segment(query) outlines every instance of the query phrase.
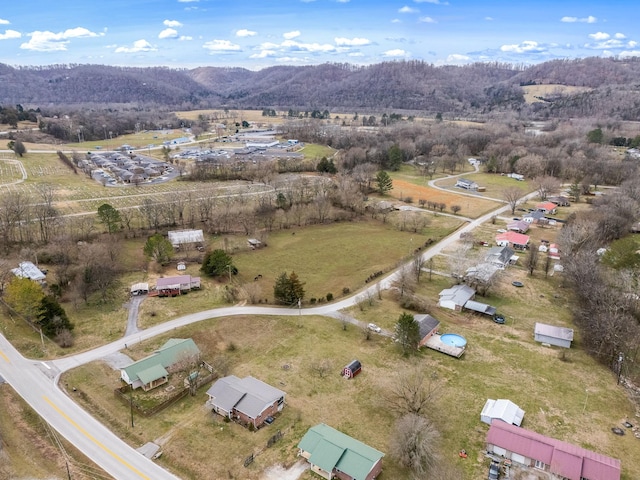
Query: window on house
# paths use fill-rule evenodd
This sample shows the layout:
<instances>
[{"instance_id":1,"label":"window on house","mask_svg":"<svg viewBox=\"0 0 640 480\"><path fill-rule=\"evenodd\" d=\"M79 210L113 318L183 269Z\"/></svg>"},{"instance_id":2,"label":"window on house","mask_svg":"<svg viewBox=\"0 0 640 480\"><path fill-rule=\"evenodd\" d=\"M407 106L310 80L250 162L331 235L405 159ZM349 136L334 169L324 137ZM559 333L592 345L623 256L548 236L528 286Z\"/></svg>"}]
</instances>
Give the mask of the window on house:
<instances>
[{"instance_id":1,"label":"window on house","mask_svg":"<svg viewBox=\"0 0 640 480\"><path fill-rule=\"evenodd\" d=\"M546 468L546 464L538 460L536 460L535 463L535 468L537 468L543 470Z\"/></svg>"}]
</instances>

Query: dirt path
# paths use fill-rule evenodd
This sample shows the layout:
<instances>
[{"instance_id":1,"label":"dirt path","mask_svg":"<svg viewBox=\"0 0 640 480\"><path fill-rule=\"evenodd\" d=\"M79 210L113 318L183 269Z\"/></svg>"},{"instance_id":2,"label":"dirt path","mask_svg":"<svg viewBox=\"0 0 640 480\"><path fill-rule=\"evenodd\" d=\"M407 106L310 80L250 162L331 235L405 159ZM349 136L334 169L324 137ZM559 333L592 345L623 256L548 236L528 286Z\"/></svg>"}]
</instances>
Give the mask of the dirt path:
<instances>
[{"instance_id":1,"label":"dirt path","mask_svg":"<svg viewBox=\"0 0 640 480\"><path fill-rule=\"evenodd\" d=\"M303 460L298 460L290 469L286 469L280 465L273 466L265 470L261 480L298 480L299 478L309 467L308 463Z\"/></svg>"}]
</instances>

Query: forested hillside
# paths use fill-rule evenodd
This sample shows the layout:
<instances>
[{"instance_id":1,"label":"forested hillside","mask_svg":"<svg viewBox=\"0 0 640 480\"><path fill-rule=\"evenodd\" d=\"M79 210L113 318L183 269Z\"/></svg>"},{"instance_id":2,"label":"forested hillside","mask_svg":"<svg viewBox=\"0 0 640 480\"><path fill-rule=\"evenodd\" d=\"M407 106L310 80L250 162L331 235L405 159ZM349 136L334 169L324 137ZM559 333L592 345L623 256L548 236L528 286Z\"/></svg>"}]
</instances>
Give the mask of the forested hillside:
<instances>
[{"instance_id":1,"label":"forested hillside","mask_svg":"<svg viewBox=\"0 0 640 480\"><path fill-rule=\"evenodd\" d=\"M280 66L254 71L238 68L203 67L190 70L163 68L128 68L94 65L58 65L43 67L12 67L0 64L0 105L23 105L32 108L78 104L124 104L186 109L222 107L237 108L263 108L308 110L377 111L387 109L423 112L429 114L443 113L463 117L474 117L512 111L530 118L597 116L626 120L640 119L640 101L637 94L640 87L640 59L588 58L577 60L556 60L529 67L492 63L457 66L436 66L420 61L386 62L368 66L335 63L303 67ZM522 85L555 84L589 87L590 91L577 94L556 95L534 105L525 103Z\"/></svg>"}]
</instances>

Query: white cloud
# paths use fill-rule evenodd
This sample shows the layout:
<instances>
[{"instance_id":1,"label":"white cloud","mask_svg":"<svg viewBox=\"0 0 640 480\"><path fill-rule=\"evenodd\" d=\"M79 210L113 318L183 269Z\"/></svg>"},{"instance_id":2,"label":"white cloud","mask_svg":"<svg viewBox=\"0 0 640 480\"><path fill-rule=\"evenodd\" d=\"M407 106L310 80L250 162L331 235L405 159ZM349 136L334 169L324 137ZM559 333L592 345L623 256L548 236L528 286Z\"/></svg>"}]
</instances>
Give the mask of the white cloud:
<instances>
[{"instance_id":1,"label":"white cloud","mask_svg":"<svg viewBox=\"0 0 640 480\"><path fill-rule=\"evenodd\" d=\"M349 0L336 0L338 4L339 3L348 3L351 1Z\"/></svg>"},{"instance_id":2,"label":"white cloud","mask_svg":"<svg viewBox=\"0 0 640 480\"><path fill-rule=\"evenodd\" d=\"M449 5L449 2L445 1L435 0L414 0L415 3L428 3L438 5Z\"/></svg>"},{"instance_id":3,"label":"white cloud","mask_svg":"<svg viewBox=\"0 0 640 480\"><path fill-rule=\"evenodd\" d=\"M335 37L334 40L337 46L361 46L370 45L371 41L365 38L354 38L350 39L342 37Z\"/></svg>"},{"instance_id":4,"label":"white cloud","mask_svg":"<svg viewBox=\"0 0 640 480\"><path fill-rule=\"evenodd\" d=\"M504 45L500 47L501 51L521 54L524 53L538 53L545 52L547 48L545 48L534 41L524 41L520 44Z\"/></svg>"},{"instance_id":5,"label":"white cloud","mask_svg":"<svg viewBox=\"0 0 640 480\"><path fill-rule=\"evenodd\" d=\"M143 38L139 40L135 41L131 47L124 47L122 46L115 49L115 53L134 53L156 51L157 49Z\"/></svg>"},{"instance_id":6,"label":"white cloud","mask_svg":"<svg viewBox=\"0 0 640 480\"><path fill-rule=\"evenodd\" d=\"M365 55L361 52L352 52L347 55L350 57L361 57Z\"/></svg>"},{"instance_id":7,"label":"white cloud","mask_svg":"<svg viewBox=\"0 0 640 480\"><path fill-rule=\"evenodd\" d=\"M621 57L640 57L640 50L633 50L629 51L623 51L618 54Z\"/></svg>"},{"instance_id":8,"label":"white cloud","mask_svg":"<svg viewBox=\"0 0 640 480\"><path fill-rule=\"evenodd\" d=\"M10 21L5 19L0 18L0 25L6 25L10 24Z\"/></svg>"},{"instance_id":9,"label":"white cloud","mask_svg":"<svg viewBox=\"0 0 640 480\"><path fill-rule=\"evenodd\" d=\"M280 57L275 60L279 63L286 63L288 64L293 63L304 64L308 63L312 60L308 58L286 57ZM316 0L304 0L302 1L309 2L314 1Z\"/></svg>"},{"instance_id":10,"label":"white cloud","mask_svg":"<svg viewBox=\"0 0 640 480\"><path fill-rule=\"evenodd\" d=\"M164 25L170 28L174 28L183 26L184 25L180 22L175 20L167 20L169 19L163 21L163 23Z\"/></svg>"},{"instance_id":11,"label":"white cloud","mask_svg":"<svg viewBox=\"0 0 640 480\"><path fill-rule=\"evenodd\" d=\"M292 39L297 37L301 35L301 32L299 31L290 31L292 32L287 32L283 34L283 37L286 39Z\"/></svg>"},{"instance_id":12,"label":"white cloud","mask_svg":"<svg viewBox=\"0 0 640 480\"><path fill-rule=\"evenodd\" d=\"M13 30L6 30L4 34L0 34L0 40L14 39L21 38L21 33L17 31Z\"/></svg>"},{"instance_id":13,"label":"white cloud","mask_svg":"<svg viewBox=\"0 0 640 480\"><path fill-rule=\"evenodd\" d=\"M189 41L193 40L193 37L189 36L185 36L183 35L178 38L179 41Z\"/></svg>"},{"instance_id":14,"label":"white cloud","mask_svg":"<svg viewBox=\"0 0 640 480\"><path fill-rule=\"evenodd\" d=\"M560 21L566 23L587 23L591 24L597 22L597 18L593 16L590 16L581 18L573 16L563 16Z\"/></svg>"},{"instance_id":15,"label":"white cloud","mask_svg":"<svg viewBox=\"0 0 640 480\"><path fill-rule=\"evenodd\" d=\"M322 53L329 53L344 52L349 51L347 47L339 45L312 43L304 43L293 40L285 40L280 43L266 42L257 47L256 50L262 53L254 55L267 55L267 53L271 56L307 53L315 54Z\"/></svg>"},{"instance_id":16,"label":"white cloud","mask_svg":"<svg viewBox=\"0 0 640 480\"><path fill-rule=\"evenodd\" d=\"M71 39L80 38L96 37L104 35L93 32L83 27L77 27L72 29L68 29L63 32L56 33L48 31L35 31L28 34L31 39L20 46L21 49L47 52L54 51L66 51Z\"/></svg>"},{"instance_id":17,"label":"white cloud","mask_svg":"<svg viewBox=\"0 0 640 480\"><path fill-rule=\"evenodd\" d=\"M391 23L401 23L401 20L396 18L395 18L391 20Z\"/></svg>"},{"instance_id":18,"label":"white cloud","mask_svg":"<svg viewBox=\"0 0 640 480\"><path fill-rule=\"evenodd\" d=\"M638 45L636 41L631 40L627 42L622 42L627 37L622 34L614 34L615 38L611 38L609 34L602 32L596 32L598 33L588 35L596 42L594 43L588 43L583 46L586 48L600 50L616 49L629 48L634 49Z\"/></svg>"},{"instance_id":19,"label":"white cloud","mask_svg":"<svg viewBox=\"0 0 640 480\"><path fill-rule=\"evenodd\" d=\"M469 62L472 59L469 56L460 54L451 54L447 56L446 63L456 64Z\"/></svg>"},{"instance_id":20,"label":"white cloud","mask_svg":"<svg viewBox=\"0 0 640 480\"><path fill-rule=\"evenodd\" d=\"M258 53L253 54L248 58L257 59L268 58L276 56L277 52L273 50L263 50Z\"/></svg>"},{"instance_id":21,"label":"white cloud","mask_svg":"<svg viewBox=\"0 0 640 480\"><path fill-rule=\"evenodd\" d=\"M257 32L246 29L241 29L236 32L236 36L239 37L248 37L257 35Z\"/></svg>"},{"instance_id":22,"label":"white cloud","mask_svg":"<svg viewBox=\"0 0 640 480\"><path fill-rule=\"evenodd\" d=\"M493 21L494 19L493 17L487 16L484 19L487 21Z\"/></svg>"},{"instance_id":23,"label":"white cloud","mask_svg":"<svg viewBox=\"0 0 640 480\"><path fill-rule=\"evenodd\" d=\"M204 44L203 47L211 52L209 53L221 53L235 51L241 51L241 46L234 44L227 40L223 40L215 39Z\"/></svg>"},{"instance_id":24,"label":"white cloud","mask_svg":"<svg viewBox=\"0 0 640 480\"><path fill-rule=\"evenodd\" d=\"M424 23L438 23L433 18L426 16L424 17L420 17L418 20L419 22Z\"/></svg>"},{"instance_id":25,"label":"white cloud","mask_svg":"<svg viewBox=\"0 0 640 480\"><path fill-rule=\"evenodd\" d=\"M177 38L178 37L178 33L175 29L171 28L168 28L161 31L158 36L159 39L173 38Z\"/></svg>"},{"instance_id":26,"label":"white cloud","mask_svg":"<svg viewBox=\"0 0 640 480\"><path fill-rule=\"evenodd\" d=\"M420 11L418 10L413 8L405 5L398 10L399 13L417 13Z\"/></svg>"},{"instance_id":27,"label":"white cloud","mask_svg":"<svg viewBox=\"0 0 640 480\"><path fill-rule=\"evenodd\" d=\"M408 57L409 53L404 50L400 49L391 49L393 50L384 51L382 55L386 57Z\"/></svg>"}]
</instances>

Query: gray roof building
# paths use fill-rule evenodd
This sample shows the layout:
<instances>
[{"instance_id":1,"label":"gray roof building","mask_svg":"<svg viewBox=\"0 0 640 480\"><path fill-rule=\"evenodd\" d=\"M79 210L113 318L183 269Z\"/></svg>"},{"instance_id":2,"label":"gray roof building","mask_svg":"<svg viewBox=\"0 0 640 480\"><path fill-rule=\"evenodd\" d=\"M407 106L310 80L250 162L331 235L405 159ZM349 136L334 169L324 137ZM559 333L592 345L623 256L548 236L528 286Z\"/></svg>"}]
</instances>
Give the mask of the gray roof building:
<instances>
[{"instance_id":1,"label":"gray roof building","mask_svg":"<svg viewBox=\"0 0 640 480\"><path fill-rule=\"evenodd\" d=\"M473 298L476 293L474 289L466 285L459 284L447 289L442 290L439 295L439 300L438 305L442 307L454 310L461 310L467 301Z\"/></svg>"},{"instance_id":2,"label":"gray roof building","mask_svg":"<svg viewBox=\"0 0 640 480\"><path fill-rule=\"evenodd\" d=\"M264 412L276 405L278 412L283 407L286 393L251 376L241 378L232 375L221 378L212 385L207 392L209 399L206 404L211 406L215 412L230 418L243 415L257 427L263 422L255 422L262 417Z\"/></svg>"}]
</instances>

